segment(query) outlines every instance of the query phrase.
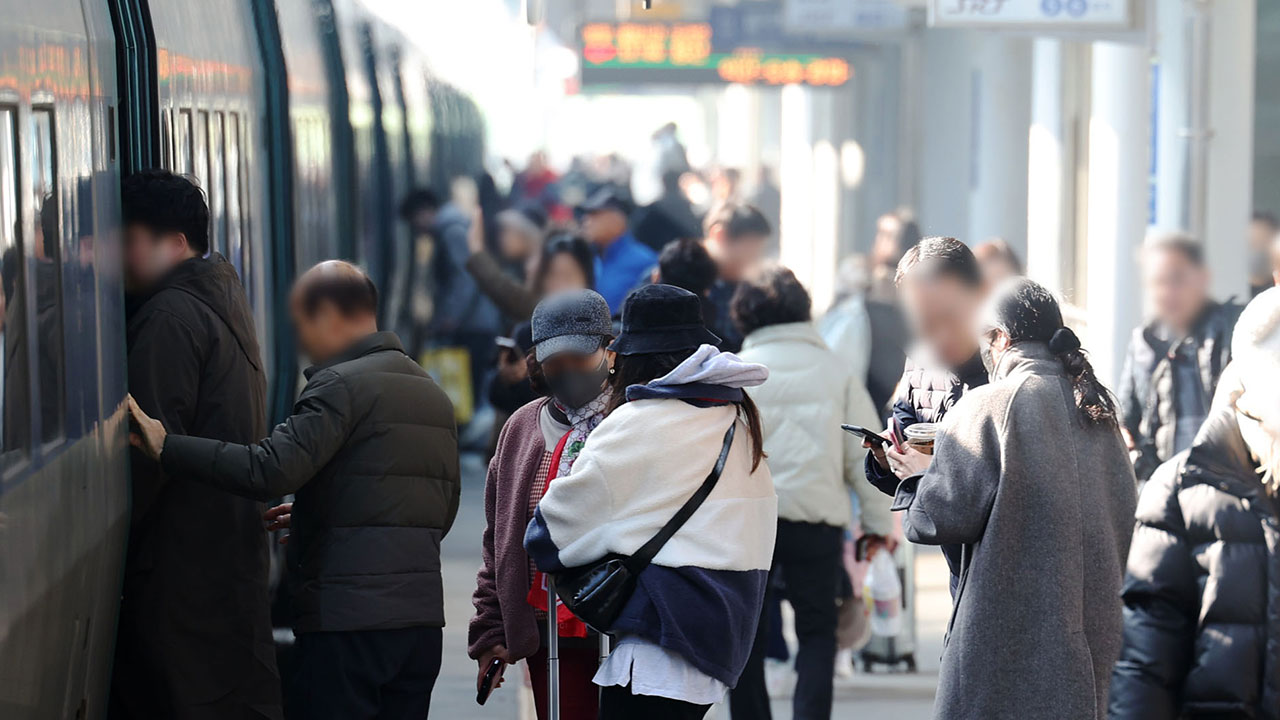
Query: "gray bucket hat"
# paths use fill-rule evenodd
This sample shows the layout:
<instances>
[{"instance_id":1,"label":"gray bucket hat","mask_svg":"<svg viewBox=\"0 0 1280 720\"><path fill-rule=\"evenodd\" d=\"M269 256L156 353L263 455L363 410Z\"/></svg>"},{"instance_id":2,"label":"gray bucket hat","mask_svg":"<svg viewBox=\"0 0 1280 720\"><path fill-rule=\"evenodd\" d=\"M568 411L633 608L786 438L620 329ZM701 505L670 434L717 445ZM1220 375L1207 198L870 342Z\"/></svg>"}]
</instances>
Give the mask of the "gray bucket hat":
<instances>
[{"instance_id":1,"label":"gray bucket hat","mask_svg":"<svg viewBox=\"0 0 1280 720\"><path fill-rule=\"evenodd\" d=\"M573 352L589 354L600 348L604 339L612 335L612 325L608 305L601 295L591 289L565 291L549 296L538 303L532 317L532 337L537 361L542 362L561 352Z\"/></svg>"}]
</instances>

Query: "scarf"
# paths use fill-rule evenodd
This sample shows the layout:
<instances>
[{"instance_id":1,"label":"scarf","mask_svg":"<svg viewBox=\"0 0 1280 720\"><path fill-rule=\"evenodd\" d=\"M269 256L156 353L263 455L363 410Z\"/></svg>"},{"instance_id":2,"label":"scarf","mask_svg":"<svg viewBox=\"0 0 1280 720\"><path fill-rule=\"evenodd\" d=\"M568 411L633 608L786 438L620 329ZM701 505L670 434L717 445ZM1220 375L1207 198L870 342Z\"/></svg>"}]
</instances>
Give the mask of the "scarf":
<instances>
[{"instance_id":1,"label":"scarf","mask_svg":"<svg viewBox=\"0 0 1280 720\"><path fill-rule=\"evenodd\" d=\"M587 437L604 419L610 396L609 391L605 391L581 408L572 409L565 406L557 400L552 400L558 410L568 419L570 427L559 462L555 478L567 476L585 444ZM549 474L548 482L553 477Z\"/></svg>"},{"instance_id":2,"label":"scarf","mask_svg":"<svg viewBox=\"0 0 1280 720\"><path fill-rule=\"evenodd\" d=\"M553 452L544 491L544 495L553 479L567 476L585 444L587 437L604 419L610 396L609 391L605 391L581 408L569 408L553 398L554 405L569 421L570 429L561 439ZM557 600L557 616L558 632L561 637L587 637L587 626ZM548 613L548 579L546 574L539 570L534 575L527 600L535 609Z\"/></svg>"}]
</instances>

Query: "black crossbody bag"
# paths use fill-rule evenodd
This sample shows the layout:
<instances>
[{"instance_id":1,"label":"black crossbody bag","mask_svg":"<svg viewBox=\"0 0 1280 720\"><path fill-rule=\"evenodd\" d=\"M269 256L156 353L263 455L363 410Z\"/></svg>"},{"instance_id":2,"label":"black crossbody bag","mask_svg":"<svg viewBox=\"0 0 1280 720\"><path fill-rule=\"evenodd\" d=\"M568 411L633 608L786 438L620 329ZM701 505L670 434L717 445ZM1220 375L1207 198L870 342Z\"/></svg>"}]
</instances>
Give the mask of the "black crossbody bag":
<instances>
[{"instance_id":1,"label":"black crossbody bag","mask_svg":"<svg viewBox=\"0 0 1280 720\"><path fill-rule=\"evenodd\" d=\"M721 475L734 437L736 425L736 419L725 433L722 448L714 467L698 489L654 536L632 555L611 554L592 564L571 568L552 574L559 599L573 614L597 631L606 632L611 628L624 607L634 593L638 576L648 565L665 544L687 521L711 493Z\"/></svg>"}]
</instances>

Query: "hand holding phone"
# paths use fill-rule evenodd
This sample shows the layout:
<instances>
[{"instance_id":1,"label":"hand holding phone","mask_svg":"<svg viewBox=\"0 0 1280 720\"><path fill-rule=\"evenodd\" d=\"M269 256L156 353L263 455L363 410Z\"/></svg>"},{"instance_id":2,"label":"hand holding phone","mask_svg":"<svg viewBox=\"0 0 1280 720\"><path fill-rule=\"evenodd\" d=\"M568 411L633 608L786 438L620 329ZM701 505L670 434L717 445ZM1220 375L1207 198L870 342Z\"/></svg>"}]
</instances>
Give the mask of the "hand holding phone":
<instances>
[{"instance_id":1,"label":"hand holding phone","mask_svg":"<svg viewBox=\"0 0 1280 720\"><path fill-rule=\"evenodd\" d=\"M884 446L889 441L878 433L857 425L846 424L842 424L841 427L845 431L863 438L864 444L868 442L880 447Z\"/></svg>"},{"instance_id":2,"label":"hand holding phone","mask_svg":"<svg viewBox=\"0 0 1280 720\"><path fill-rule=\"evenodd\" d=\"M493 657L480 680L477 692L476 701L478 704L484 706L493 689L501 684L501 680L506 664L500 657Z\"/></svg>"}]
</instances>

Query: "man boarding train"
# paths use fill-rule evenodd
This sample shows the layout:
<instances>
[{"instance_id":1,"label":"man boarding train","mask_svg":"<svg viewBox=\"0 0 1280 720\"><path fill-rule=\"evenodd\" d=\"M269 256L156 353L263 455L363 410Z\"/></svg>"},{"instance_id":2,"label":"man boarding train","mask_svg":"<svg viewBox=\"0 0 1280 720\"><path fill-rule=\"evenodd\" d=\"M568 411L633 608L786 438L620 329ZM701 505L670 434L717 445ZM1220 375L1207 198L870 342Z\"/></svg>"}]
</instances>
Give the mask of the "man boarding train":
<instances>
[{"instance_id":1,"label":"man boarding train","mask_svg":"<svg viewBox=\"0 0 1280 720\"><path fill-rule=\"evenodd\" d=\"M131 439L150 461L143 465L164 478L180 478L199 492L252 508L251 523L223 526L224 535L242 535L266 543L259 520L262 501L297 494L293 508L277 510L276 526L292 527L287 552L295 614L296 664L288 692L290 716L312 718L425 717L440 664L443 609L439 547L456 514L460 491L457 440L451 404L440 388L404 352L395 333L377 331L377 290L365 274L347 262L327 261L300 277L290 301L300 346L313 362L293 415L266 435L261 402L254 406L259 425L233 437L174 421L167 407L152 397L129 398L137 427ZM152 693L149 702L170 704L158 714L120 713L120 717L240 718L280 716L279 698L262 703L232 689L222 708L175 708L184 695ZM172 260L166 278L191 264L227 265L217 255L207 258L179 232L156 232L155 253ZM162 636L141 624L131 630L144 640L153 637L185 643L196 671L212 666L209 656L218 643L202 638ZM266 567L264 562L253 601L261 602L268 660L274 652L266 616ZM131 342L131 387L165 373L165 365L134 367ZM201 514L200 508L178 508L170 538L181 536L181 523ZM186 385L187 397L199 397L198 390L220 388L220 378ZM238 281L222 289L247 308ZM166 173L154 173L175 185L185 183L204 206L194 185ZM198 355L206 346L170 348L170 352ZM252 339L252 324L247 312L239 319ZM192 618L189 608L175 606L171 612ZM169 336L169 345L179 345L186 335ZM229 563L225 554L207 564ZM165 679L152 665L152 680ZM271 684L279 687L272 661ZM226 669L247 671L244 663ZM232 404L244 407L241 393ZM254 344L252 358L261 367Z\"/></svg>"}]
</instances>

